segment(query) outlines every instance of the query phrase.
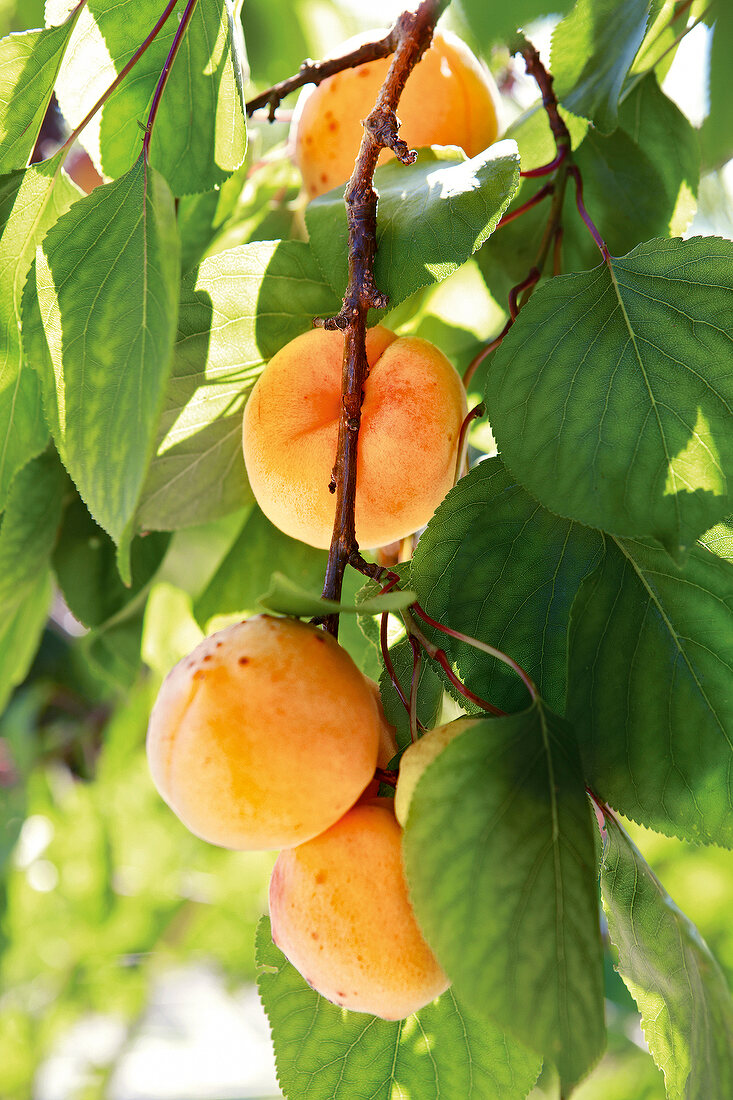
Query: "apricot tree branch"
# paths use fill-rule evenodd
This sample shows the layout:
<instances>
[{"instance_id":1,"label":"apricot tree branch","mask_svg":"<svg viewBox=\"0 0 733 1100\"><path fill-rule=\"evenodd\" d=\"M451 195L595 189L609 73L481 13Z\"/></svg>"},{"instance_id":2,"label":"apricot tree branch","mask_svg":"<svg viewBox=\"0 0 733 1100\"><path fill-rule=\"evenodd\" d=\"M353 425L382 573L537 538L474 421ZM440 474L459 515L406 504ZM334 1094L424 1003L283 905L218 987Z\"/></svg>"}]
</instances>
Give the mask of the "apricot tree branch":
<instances>
[{"instance_id":1,"label":"apricot tree branch","mask_svg":"<svg viewBox=\"0 0 733 1100\"><path fill-rule=\"evenodd\" d=\"M342 386L342 401L336 458L331 486L336 495L336 513L323 590L323 598L336 599L340 597L345 569L350 556L357 548L354 514L356 487L357 448L364 386L369 370L366 354L366 320L369 309L386 307L387 299L376 287L373 271L376 248L377 194L373 185L374 173L381 150L389 147L403 163L413 164L417 156L398 135L399 124L396 109L407 78L430 44L437 20L447 6L448 0L423 0L416 12L403 12L392 29L396 39L393 60L374 107L364 122L364 133L353 173L344 193L349 234L348 257L349 279L341 310L338 315L322 322L327 329L341 329L345 334ZM338 632L338 615L326 618L325 628L336 637Z\"/></svg>"},{"instance_id":2,"label":"apricot tree branch","mask_svg":"<svg viewBox=\"0 0 733 1100\"><path fill-rule=\"evenodd\" d=\"M282 100L294 91L308 84L317 85L332 75L368 62L387 57L393 53L399 40L396 23L386 36L380 40L363 44L357 48L336 58L319 61L307 59L301 64L298 73L261 92L246 103L246 113L249 118L255 111L267 107L269 111L269 122L275 121L275 113Z\"/></svg>"}]
</instances>

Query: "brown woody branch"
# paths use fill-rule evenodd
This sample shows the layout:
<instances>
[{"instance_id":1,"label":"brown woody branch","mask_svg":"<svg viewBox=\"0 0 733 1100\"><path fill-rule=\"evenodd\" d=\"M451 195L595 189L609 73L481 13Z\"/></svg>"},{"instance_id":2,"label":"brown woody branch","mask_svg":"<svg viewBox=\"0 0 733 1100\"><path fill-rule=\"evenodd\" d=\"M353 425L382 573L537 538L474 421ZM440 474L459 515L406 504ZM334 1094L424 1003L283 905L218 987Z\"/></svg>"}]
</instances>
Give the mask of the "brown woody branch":
<instances>
[{"instance_id":1,"label":"brown woody branch","mask_svg":"<svg viewBox=\"0 0 733 1100\"><path fill-rule=\"evenodd\" d=\"M249 118L257 109L269 108L269 122L275 121L275 113L282 100L294 91L308 84L317 85L329 77L347 69L356 67L362 64L390 56L394 52L399 40L397 23L383 39L365 44L337 58L319 61L308 59L303 62L297 74L282 81L249 100L246 104L246 113Z\"/></svg>"},{"instance_id":2,"label":"brown woody branch","mask_svg":"<svg viewBox=\"0 0 733 1100\"><path fill-rule=\"evenodd\" d=\"M364 134L354 170L345 192L349 240L349 279L340 314L321 323L328 329L341 329L345 334L342 386L342 401L336 458L330 488L336 495L336 514L323 591L324 598L339 599L346 565L358 552L354 516L356 487L357 449L364 384L369 372L366 354L366 319L370 308L385 308L388 299L376 287L373 270L376 247L377 194L372 183L380 151L389 147L404 164L414 163L416 156L398 136L399 125L396 109L409 74L430 44L436 23L449 0L424 0L416 11L401 14L388 38L394 37L394 58L374 108L364 122ZM325 628L335 636L338 632L338 615L330 615L325 622Z\"/></svg>"}]
</instances>

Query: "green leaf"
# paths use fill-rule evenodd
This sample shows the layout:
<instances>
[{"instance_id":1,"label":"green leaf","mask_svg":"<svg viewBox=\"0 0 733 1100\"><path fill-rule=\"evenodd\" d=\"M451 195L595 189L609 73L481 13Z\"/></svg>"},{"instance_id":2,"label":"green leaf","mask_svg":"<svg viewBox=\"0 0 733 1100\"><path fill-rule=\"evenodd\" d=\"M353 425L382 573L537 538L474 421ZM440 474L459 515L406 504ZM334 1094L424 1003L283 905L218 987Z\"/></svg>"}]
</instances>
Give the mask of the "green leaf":
<instances>
[{"instance_id":1,"label":"green leaf","mask_svg":"<svg viewBox=\"0 0 733 1100\"><path fill-rule=\"evenodd\" d=\"M53 455L41 455L26 465L15 478L0 527L0 712L4 709L13 688L24 679L38 647L52 597L52 577L50 569L50 559L57 533L67 481L60 465Z\"/></svg>"},{"instance_id":2,"label":"green leaf","mask_svg":"<svg viewBox=\"0 0 733 1100\"><path fill-rule=\"evenodd\" d=\"M716 238L651 241L589 273L558 277L546 283L534 294L496 354L487 377L486 404L499 449L509 469L548 509L619 535L654 535L676 556L684 553L697 536L730 511L729 482L733 465L733 436L729 430L733 399L729 274L733 244Z\"/></svg>"},{"instance_id":3,"label":"green leaf","mask_svg":"<svg viewBox=\"0 0 733 1100\"><path fill-rule=\"evenodd\" d=\"M450 989L435 1002L402 1021L386 1021L367 1014L347 1012L316 994L272 942L268 918L261 919L256 938L259 992L272 1029L279 1083L287 1100L349 1100L368 1095L371 1100L398 1100L407 1096L459 1098L463 1100L523 1100L532 1086L539 1070L538 1060L491 1025L459 1005Z\"/></svg>"},{"instance_id":4,"label":"green leaf","mask_svg":"<svg viewBox=\"0 0 733 1100\"><path fill-rule=\"evenodd\" d=\"M578 730L587 778L596 793L625 815L662 832L701 842L733 846L733 725L730 703L730 685L733 666L733 566L699 546L692 547L683 567L676 567L664 552L647 541L607 539L606 555L598 568L582 585L572 612L569 651L568 715Z\"/></svg>"},{"instance_id":5,"label":"green leaf","mask_svg":"<svg viewBox=\"0 0 733 1100\"><path fill-rule=\"evenodd\" d=\"M422 150L415 166L404 166L395 160L376 170L374 183L378 192L377 251L374 271L377 288L388 295L391 309L420 288L447 278L473 254L493 231L519 185L519 165L515 143L502 140L471 160L463 159L459 149ZM340 298L346 289L348 275L347 254L348 234L342 187L323 195L307 206L306 219L311 245L323 272Z\"/></svg>"},{"instance_id":6,"label":"green leaf","mask_svg":"<svg viewBox=\"0 0 733 1100\"><path fill-rule=\"evenodd\" d=\"M496 647L511 656L533 679L549 705L562 712L567 678L567 634L572 602L584 577L596 566L603 544L599 533L550 513L517 484L498 458L489 458L476 465L446 497L420 538L412 564L412 583L422 607L438 622ZM441 645L469 688L505 710L519 710L527 706L527 689L514 671L486 654L437 631L432 638Z\"/></svg>"},{"instance_id":7,"label":"green leaf","mask_svg":"<svg viewBox=\"0 0 733 1100\"><path fill-rule=\"evenodd\" d=\"M616 128L618 120L618 100L624 81L645 36L652 0L628 0L620 6L616 0L577 0L573 9L556 28L553 35L551 67L555 78L555 90L560 100L567 109L592 121L601 133L610 133Z\"/></svg>"},{"instance_id":8,"label":"green leaf","mask_svg":"<svg viewBox=\"0 0 733 1100\"><path fill-rule=\"evenodd\" d=\"M183 280L173 363L157 431L154 455L140 501L137 522L139 529L175 529L221 517L252 501L241 450L241 425L244 402L267 361L284 345L311 327L314 316L337 312L340 303L323 279L306 243L275 241L242 246L205 259L198 270Z\"/></svg>"},{"instance_id":9,"label":"green leaf","mask_svg":"<svg viewBox=\"0 0 733 1100\"><path fill-rule=\"evenodd\" d=\"M706 1100L733 1095L733 1002L722 972L696 927L677 907L612 813L605 813L605 841L601 877L602 896L611 939L618 952L618 970L640 1008L645 1039L656 1063L664 1073L668 1100Z\"/></svg>"},{"instance_id":10,"label":"green leaf","mask_svg":"<svg viewBox=\"0 0 733 1100\"><path fill-rule=\"evenodd\" d=\"M0 269L0 510L3 506L14 475L30 460L45 448L49 437L41 409L41 390L38 376L24 363L24 338L21 329L21 308L23 289L38 245L47 231L81 194L61 170L62 154L50 160L0 178L0 251L2 258Z\"/></svg>"},{"instance_id":11,"label":"green leaf","mask_svg":"<svg viewBox=\"0 0 733 1100\"><path fill-rule=\"evenodd\" d=\"M455 737L422 774L412 797L403 844L406 872L416 913L429 943L454 984L456 996L477 1011L503 1022L517 1039L555 1063L567 1090L584 1076L600 1056L604 1043L602 960L596 890L597 871L591 820L573 730L538 699L530 709L520 714L477 722Z\"/></svg>"},{"instance_id":12,"label":"green leaf","mask_svg":"<svg viewBox=\"0 0 733 1100\"><path fill-rule=\"evenodd\" d=\"M132 582L130 586L124 585L117 569L115 546L105 532L95 523L81 499L76 495L66 508L53 558L53 569L66 602L75 617L87 627L98 627L120 611L148 586L163 558L169 541L169 534L151 533L144 538L134 538L131 547L131 566Z\"/></svg>"},{"instance_id":13,"label":"green leaf","mask_svg":"<svg viewBox=\"0 0 733 1100\"><path fill-rule=\"evenodd\" d=\"M374 614L384 611L396 611L406 607L415 600L415 593L410 591L398 591L376 596L369 600L356 605L323 598L316 592L305 589L281 573L273 572L268 592L259 597L258 602L261 608L281 614L303 617L318 617L340 613L357 613Z\"/></svg>"},{"instance_id":14,"label":"green leaf","mask_svg":"<svg viewBox=\"0 0 733 1100\"><path fill-rule=\"evenodd\" d=\"M733 155L733 104L730 92L730 60L733 55L733 10L729 4L717 4L710 13L715 19L710 59L709 91L710 111L700 130L700 139L705 166L709 169L722 167Z\"/></svg>"},{"instance_id":15,"label":"green leaf","mask_svg":"<svg viewBox=\"0 0 733 1100\"><path fill-rule=\"evenodd\" d=\"M322 584L328 554L284 534L270 523L258 507L254 507L246 519L238 536L194 606L195 617L203 629L214 616L237 613L243 616L259 611L258 600L270 583L273 572L286 573L289 579L306 590L317 588Z\"/></svg>"},{"instance_id":16,"label":"green leaf","mask_svg":"<svg viewBox=\"0 0 733 1100\"><path fill-rule=\"evenodd\" d=\"M727 519L716 525L699 538L698 542L715 555L733 564L733 517L727 517Z\"/></svg>"},{"instance_id":17,"label":"green leaf","mask_svg":"<svg viewBox=\"0 0 733 1100\"><path fill-rule=\"evenodd\" d=\"M497 41L511 39L512 33L549 13L563 13L571 4L572 0L531 0L516 0L510 6L501 0L459 0L459 7L465 18L469 28L486 55L490 56L490 46Z\"/></svg>"},{"instance_id":18,"label":"green leaf","mask_svg":"<svg viewBox=\"0 0 733 1100\"><path fill-rule=\"evenodd\" d=\"M50 231L37 255L36 286L55 376L46 382L47 408L59 453L92 515L120 547L122 578L129 581L129 565L125 561L137 505L152 454L157 420L169 371L177 313L179 251L172 196L163 178L140 160L126 176L96 190L75 205Z\"/></svg>"},{"instance_id":19,"label":"green leaf","mask_svg":"<svg viewBox=\"0 0 733 1100\"><path fill-rule=\"evenodd\" d=\"M231 0L201 0L196 8L172 68L156 120L150 146L151 164L163 175L176 195L209 190L224 181L243 161L247 144L243 105L244 61L240 27ZM159 0L123 0L110 6L109 0L89 0L77 24L56 88L61 110L70 125L76 126L147 36L162 12ZM184 8L183 0L135 67L133 78L125 80L106 102L100 113L81 138L105 176L115 177L127 173L139 157L142 135L138 123L145 125L156 85Z\"/></svg>"},{"instance_id":20,"label":"green leaf","mask_svg":"<svg viewBox=\"0 0 733 1100\"><path fill-rule=\"evenodd\" d=\"M25 167L32 152L46 112L65 50L79 14L78 7L61 26L44 29L34 29L21 34L14 34L0 40L0 174Z\"/></svg>"}]
</instances>

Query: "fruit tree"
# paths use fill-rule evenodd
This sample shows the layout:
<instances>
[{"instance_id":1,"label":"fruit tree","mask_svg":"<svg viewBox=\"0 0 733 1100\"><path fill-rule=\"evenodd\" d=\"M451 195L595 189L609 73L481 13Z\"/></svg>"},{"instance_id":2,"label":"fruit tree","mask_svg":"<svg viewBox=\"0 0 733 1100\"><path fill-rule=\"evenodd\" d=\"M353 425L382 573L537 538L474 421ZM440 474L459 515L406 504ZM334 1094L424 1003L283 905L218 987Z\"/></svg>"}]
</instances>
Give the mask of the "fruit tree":
<instances>
[{"instance_id":1,"label":"fruit tree","mask_svg":"<svg viewBox=\"0 0 733 1100\"><path fill-rule=\"evenodd\" d=\"M733 159L732 6L724 0L416 0L383 16L342 0L76 0L8 1L0 48L0 587L0 784L3 788L0 922L0 1094L44 1096L37 1069L76 1019L117 1012L121 1060L166 963L206 959L234 983L255 976L270 1025L279 1086L287 1100L346 1098L729 1100L733 1097L733 936L726 915L733 900L733 251L724 166ZM696 885L704 936L673 898L654 845L670 844ZM112 1060L73 1096L123 1096ZM100 960L122 958L131 973L113 980Z\"/></svg>"}]
</instances>

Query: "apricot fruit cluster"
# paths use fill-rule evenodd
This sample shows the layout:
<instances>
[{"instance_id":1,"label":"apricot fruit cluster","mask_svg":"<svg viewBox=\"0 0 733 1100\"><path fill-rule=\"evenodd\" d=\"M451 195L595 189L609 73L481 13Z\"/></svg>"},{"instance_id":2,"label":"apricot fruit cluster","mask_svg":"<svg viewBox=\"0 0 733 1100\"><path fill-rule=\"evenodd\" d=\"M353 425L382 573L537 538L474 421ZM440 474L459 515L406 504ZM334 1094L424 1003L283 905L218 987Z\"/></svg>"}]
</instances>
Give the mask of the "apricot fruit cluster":
<instances>
[{"instance_id":1,"label":"apricot fruit cluster","mask_svg":"<svg viewBox=\"0 0 733 1100\"><path fill-rule=\"evenodd\" d=\"M419 337L399 337L380 325L368 330L366 346L370 372L365 384L358 447L355 519L357 541L363 547L376 547L396 541L424 526L453 484L461 426L467 410L465 389L455 368L436 346ZM335 516L335 495L328 490L336 455L341 403L341 386L344 334L315 328L289 342L269 362L254 387L245 408L243 422L243 452L249 481L259 506L272 523L287 534L320 549L329 547Z\"/></svg>"},{"instance_id":2,"label":"apricot fruit cluster","mask_svg":"<svg viewBox=\"0 0 733 1100\"><path fill-rule=\"evenodd\" d=\"M270 897L273 937L288 958L318 992L339 1005L391 1019L402 1018L437 997L448 983L424 940L411 909L401 863L400 829L390 799L372 798L376 767L385 767L397 751L394 732L384 716L377 684L365 677L332 635L298 620L259 615L208 636L170 672L162 686L151 715L146 744L151 774L159 793L190 830L207 841L234 849L281 849L271 880Z\"/></svg>"},{"instance_id":3,"label":"apricot fruit cluster","mask_svg":"<svg viewBox=\"0 0 733 1100\"><path fill-rule=\"evenodd\" d=\"M475 156L495 141L499 131L498 112L499 94L493 79L461 40L449 32L437 31L430 46L408 79L399 102L400 136L410 148L432 145L453 145L461 147L469 157ZM336 74L301 93L294 121L295 160L301 172L308 197L313 198L346 182L352 174L363 134L362 121L371 112L393 59L389 57L372 61ZM337 54L346 53L362 43L379 39L386 33L377 29L342 44ZM380 156L380 164L394 156L386 149Z\"/></svg>"}]
</instances>

